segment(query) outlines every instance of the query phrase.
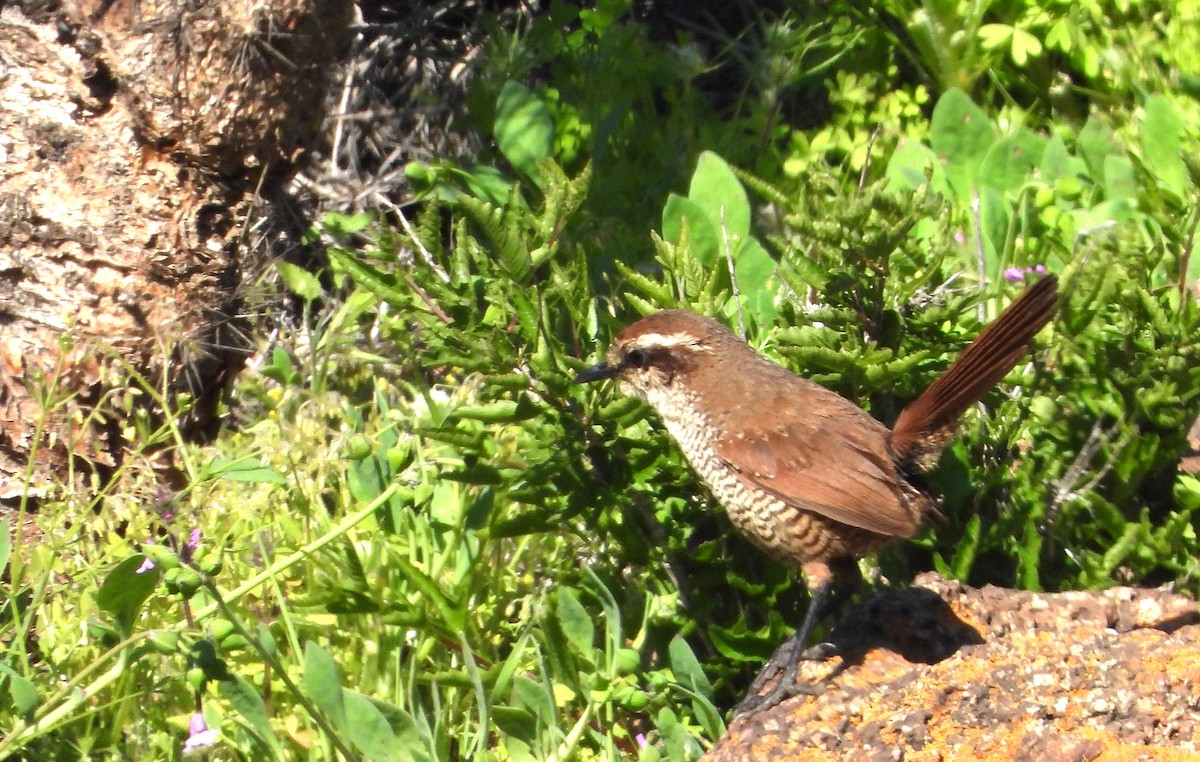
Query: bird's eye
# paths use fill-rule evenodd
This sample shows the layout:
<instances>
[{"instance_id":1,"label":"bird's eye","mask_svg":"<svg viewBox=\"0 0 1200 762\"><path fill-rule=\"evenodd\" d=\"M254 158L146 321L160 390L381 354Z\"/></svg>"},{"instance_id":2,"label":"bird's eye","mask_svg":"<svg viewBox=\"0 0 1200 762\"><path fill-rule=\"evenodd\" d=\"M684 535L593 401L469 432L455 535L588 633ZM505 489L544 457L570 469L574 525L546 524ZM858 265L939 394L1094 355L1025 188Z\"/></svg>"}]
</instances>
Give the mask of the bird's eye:
<instances>
[{"instance_id":1,"label":"bird's eye","mask_svg":"<svg viewBox=\"0 0 1200 762\"><path fill-rule=\"evenodd\" d=\"M647 357L645 351L640 349L633 349L628 352L625 357L625 362L630 366L637 368L642 368L646 363Z\"/></svg>"}]
</instances>

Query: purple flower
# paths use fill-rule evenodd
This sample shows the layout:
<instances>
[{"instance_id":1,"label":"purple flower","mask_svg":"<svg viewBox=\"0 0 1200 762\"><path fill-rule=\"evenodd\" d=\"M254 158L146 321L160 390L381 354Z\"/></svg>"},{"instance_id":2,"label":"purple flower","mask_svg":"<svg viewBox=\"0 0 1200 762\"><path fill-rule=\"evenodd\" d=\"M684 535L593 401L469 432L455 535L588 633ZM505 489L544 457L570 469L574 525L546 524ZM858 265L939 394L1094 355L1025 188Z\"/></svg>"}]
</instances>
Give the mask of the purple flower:
<instances>
[{"instance_id":1,"label":"purple flower","mask_svg":"<svg viewBox=\"0 0 1200 762\"><path fill-rule=\"evenodd\" d=\"M156 568L156 563L147 556L146 556L140 566L136 569L135 573L140 575ZM153 544L153 540L147 539L142 545L148 545Z\"/></svg>"},{"instance_id":2,"label":"purple flower","mask_svg":"<svg viewBox=\"0 0 1200 762\"><path fill-rule=\"evenodd\" d=\"M202 712L198 711L191 716L189 724L189 735L185 742L183 749L183 755L191 754L214 745L220 732L208 727Z\"/></svg>"},{"instance_id":3,"label":"purple flower","mask_svg":"<svg viewBox=\"0 0 1200 762\"><path fill-rule=\"evenodd\" d=\"M1047 271L1043 264L1038 264L1034 266L1022 268L1018 267L1011 267L1006 269L1003 273L1003 277L1010 282L1017 283L1024 281L1027 275L1038 274L1043 274Z\"/></svg>"},{"instance_id":4,"label":"purple flower","mask_svg":"<svg viewBox=\"0 0 1200 762\"><path fill-rule=\"evenodd\" d=\"M185 543L181 553L181 556L184 562L190 562L199 546L200 545L201 535L199 528L193 528L190 533L189 538Z\"/></svg>"}]
</instances>

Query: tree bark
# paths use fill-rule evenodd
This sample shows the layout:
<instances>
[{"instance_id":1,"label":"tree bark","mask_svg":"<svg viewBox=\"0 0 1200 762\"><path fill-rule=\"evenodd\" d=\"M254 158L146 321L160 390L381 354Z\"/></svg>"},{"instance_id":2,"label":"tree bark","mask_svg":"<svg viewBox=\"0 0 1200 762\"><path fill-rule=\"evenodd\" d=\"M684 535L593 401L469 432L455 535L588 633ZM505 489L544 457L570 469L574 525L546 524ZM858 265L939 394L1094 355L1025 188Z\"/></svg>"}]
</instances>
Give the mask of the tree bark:
<instances>
[{"instance_id":1,"label":"tree bark","mask_svg":"<svg viewBox=\"0 0 1200 762\"><path fill-rule=\"evenodd\" d=\"M347 0L233 0L189 3L176 0L89 0L46 14L0 3L0 336L0 500L42 496L110 477L126 456L125 441L132 425L161 419L161 398L188 410L181 420L187 435L211 434L219 392L244 359L247 344L236 324L247 223L253 210L272 215L271 199L321 125L324 83L354 9ZM158 402L144 387L164 391Z\"/></svg>"}]
</instances>

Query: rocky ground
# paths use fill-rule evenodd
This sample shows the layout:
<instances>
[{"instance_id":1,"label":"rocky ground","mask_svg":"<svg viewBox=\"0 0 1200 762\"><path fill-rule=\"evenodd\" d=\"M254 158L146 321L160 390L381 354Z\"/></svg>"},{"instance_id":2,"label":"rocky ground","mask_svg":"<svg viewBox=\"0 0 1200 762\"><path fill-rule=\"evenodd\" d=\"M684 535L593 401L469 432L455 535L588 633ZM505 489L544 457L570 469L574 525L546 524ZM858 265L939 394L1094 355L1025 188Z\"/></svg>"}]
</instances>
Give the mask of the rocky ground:
<instances>
[{"instance_id":1,"label":"rocky ground","mask_svg":"<svg viewBox=\"0 0 1200 762\"><path fill-rule=\"evenodd\" d=\"M1077 762L1129 760L1200 760L1200 619L1195 601L1169 591L1116 588L1103 592L1040 594L990 587L975 589L926 573L910 589L883 592L851 610L829 637L847 657L805 666L804 678L824 688L816 696L802 695L750 717L733 719L727 734L705 759L715 762L738 760L963 760L980 759Z\"/></svg>"}]
</instances>

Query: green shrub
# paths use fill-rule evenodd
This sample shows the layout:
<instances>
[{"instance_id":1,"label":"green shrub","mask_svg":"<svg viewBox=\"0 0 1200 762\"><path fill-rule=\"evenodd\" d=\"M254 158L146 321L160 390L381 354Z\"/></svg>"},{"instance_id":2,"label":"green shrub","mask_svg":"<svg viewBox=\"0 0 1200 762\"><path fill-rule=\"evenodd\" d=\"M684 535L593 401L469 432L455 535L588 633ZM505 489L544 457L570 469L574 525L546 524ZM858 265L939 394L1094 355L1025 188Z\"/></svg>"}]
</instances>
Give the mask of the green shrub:
<instances>
[{"instance_id":1,"label":"green shrub","mask_svg":"<svg viewBox=\"0 0 1200 762\"><path fill-rule=\"evenodd\" d=\"M690 28L664 43L629 18L627 2L603 2L588 10L560 4L491 39L473 97L472 124L493 138L496 151L467 166L439 160L409 167L421 212L396 231L369 216L331 216L313 236L329 251L329 272L277 269L304 312L235 388L237 427L208 448L177 445L177 428L130 427L135 450L100 510L82 495L40 507L48 539L30 552L0 543L0 565L10 576L0 674L0 751L35 758L173 758L185 737L214 740L228 756L327 759L695 759L724 729L722 714L804 611L804 585L737 536L646 408L607 389L569 383L626 322L655 309L686 306L719 317L767 355L847 396L888 422L948 365L1039 265L1061 274L1061 312L1030 358L973 414L931 478L948 520L864 563L897 585L929 567L965 580L1050 589L1174 581L1197 593L1199 482L1174 471L1200 400L1196 303L1183 286L1200 276L1194 256L1195 140L1193 2L1162 18L1157 4L891 3L760 15L752 32L712 49ZM158 487L145 461L173 445L185 483L175 492ZM716 96L704 74L734 61L745 78ZM920 41L949 30L945 16L969 31L940 50ZM1130 20L1126 26L1101 23L1113 8ZM158 392L132 377L130 397ZM817 109L799 126L796 107Z\"/></svg>"}]
</instances>

